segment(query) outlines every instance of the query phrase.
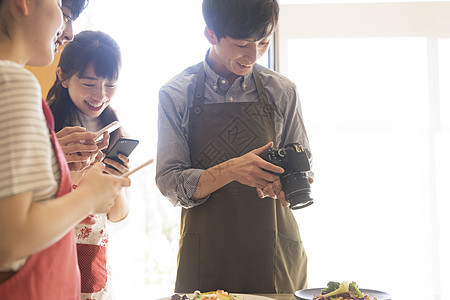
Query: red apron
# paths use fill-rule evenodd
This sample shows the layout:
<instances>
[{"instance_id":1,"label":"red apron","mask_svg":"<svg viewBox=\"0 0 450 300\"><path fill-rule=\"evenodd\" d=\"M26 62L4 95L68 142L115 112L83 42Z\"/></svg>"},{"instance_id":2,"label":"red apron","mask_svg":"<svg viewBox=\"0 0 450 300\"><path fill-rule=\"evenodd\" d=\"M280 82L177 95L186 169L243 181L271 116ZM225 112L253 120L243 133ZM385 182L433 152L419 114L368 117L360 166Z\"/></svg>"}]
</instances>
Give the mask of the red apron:
<instances>
[{"instance_id":1,"label":"red apron","mask_svg":"<svg viewBox=\"0 0 450 300\"><path fill-rule=\"evenodd\" d=\"M72 230L61 239L51 246L41 251L30 256L25 265L9 279L0 285L0 299L36 300L41 299L51 300L80 299L80 275L78 267L74 232ZM61 148L56 138L54 130L54 120L51 112L46 103L42 101L43 110L47 123L52 143L55 149L61 172L61 178L57 195L59 197L71 191L71 181L68 166Z\"/></svg>"},{"instance_id":2,"label":"red apron","mask_svg":"<svg viewBox=\"0 0 450 300\"><path fill-rule=\"evenodd\" d=\"M81 275L81 292L83 295L101 292L106 286L108 278L107 261L107 246L96 244L86 244L77 242L77 247L78 263ZM93 229L92 231L97 230L103 230L105 229L93 228L88 225L83 228L88 230ZM99 239L104 239L103 234ZM89 218L95 222L96 222L94 218ZM85 226L82 222L79 226ZM89 217L84 220L85 223Z\"/></svg>"}]
</instances>

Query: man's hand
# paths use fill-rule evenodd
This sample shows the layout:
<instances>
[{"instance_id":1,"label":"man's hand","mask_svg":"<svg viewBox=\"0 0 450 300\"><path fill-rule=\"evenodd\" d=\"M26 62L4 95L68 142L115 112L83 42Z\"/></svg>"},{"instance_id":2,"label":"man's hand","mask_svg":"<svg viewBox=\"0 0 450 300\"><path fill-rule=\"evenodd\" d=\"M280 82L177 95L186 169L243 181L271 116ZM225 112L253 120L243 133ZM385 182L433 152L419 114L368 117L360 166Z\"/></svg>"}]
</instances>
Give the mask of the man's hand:
<instances>
[{"instance_id":1,"label":"man's hand","mask_svg":"<svg viewBox=\"0 0 450 300\"><path fill-rule=\"evenodd\" d=\"M277 199L281 202L282 206L287 207L289 206L289 202L287 200L284 191L282 190L282 186L279 177L278 179L272 182L267 184L266 187L262 188L257 188L257 192L258 196L262 199L266 197L271 197L269 198ZM309 182L311 185L314 181L312 177L308 177Z\"/></svg>"},{"instance_id":2,"label":"man's hand","mask_svg":"<svg viewBox=\"0 0 450 300\"><path fill-rule=\"evenodd\" d=\"M263 188L257 188L257 192L259 197L262 199L266 197L269 197L274 199L278 199L282 205L282 206L287 207L289 206L289 202L286 199L284 191L282 190L282 186L279 178L274 181L270 183L269 183Z\"/></svg>"},{"instance_id":3,"label":"man's hand","mask_svg":"<svg viewBox=\"0 0 450 300\"><path fill-rule=\"evenodd\" d=\"M193 196L193 199L200 199L211 193L216 191L232 181L237 181L245 185L262 189L270 183L278 179L278 176L272 173L283 173L284 169L266 161L259 156L263 151L272 147L273 143L271 142L264 146L253 150L239 157L231 159L208 169L203 172L199 179L196 190Z\"/></svg>"},{"instance_id":4,"label":"man's hand","mask_svg":"<svg viewBox=\"0 0 450 300\"><path fill-rule=\"evenodd\" d=\"M273 145L272 141L264 146L251 151L240 157L229 160L228 166L232 179L249 186L263 189L265 187L270 183L278 179L278 176L272 173L284 173L284 169L262 159L259 155L264 151L271 148Z\"/></svg>"}]
</instances>

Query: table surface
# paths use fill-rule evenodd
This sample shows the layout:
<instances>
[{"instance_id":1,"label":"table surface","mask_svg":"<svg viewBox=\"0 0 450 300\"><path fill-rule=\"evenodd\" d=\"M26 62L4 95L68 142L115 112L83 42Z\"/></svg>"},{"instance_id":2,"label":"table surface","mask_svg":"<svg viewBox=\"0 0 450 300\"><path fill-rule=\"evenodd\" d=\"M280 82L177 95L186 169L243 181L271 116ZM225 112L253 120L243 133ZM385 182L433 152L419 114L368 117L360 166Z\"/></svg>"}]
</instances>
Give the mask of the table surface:
<instances>
[{"instance_id":1,"label":"table surface","mask_svg":"<svg viewBox=\"0 0 450 300\"><path fill-rule=\"evenodd\" d=\"M292 294L251 294L257 296L262 296L273 299L278 300L296 300L295 296ZM169 297L165 298L158 299L161 300L168 300L171 298Z\"/></svg>"},{"instance_id":2,"label":"table surface","mask_svg":"<svg viewBox=\"0 0 450 300\"><path fill-rule=\"evenodd\" d=\"M270 298L272 298L278 300L296 300L295 296L292 294L260 294L260 296L264 296Z\"/></svg>"}]
</instances>

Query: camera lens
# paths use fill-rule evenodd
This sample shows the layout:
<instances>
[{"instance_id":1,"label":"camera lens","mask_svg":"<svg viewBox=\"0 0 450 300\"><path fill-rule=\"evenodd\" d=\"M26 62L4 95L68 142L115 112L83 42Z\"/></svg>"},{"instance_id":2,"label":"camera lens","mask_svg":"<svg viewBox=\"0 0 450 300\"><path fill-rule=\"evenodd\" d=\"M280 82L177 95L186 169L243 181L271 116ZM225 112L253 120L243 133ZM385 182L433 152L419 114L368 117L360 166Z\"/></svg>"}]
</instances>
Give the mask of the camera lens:
<instances>
[{"instance_id":1,"label":"camera lens","mask_svg":"<svg viewBox=\"0 0 450 300\"><path fill-rule=\"evenodd\" d=\"M298 209L306 207L313 204L313 200L310 196L311 190L309 180L307 174L303 172L295 172L285 175L280 178L286 196L286 200L290 203L290 209Z\"/></svg>"},{"instance_id":2,"label":"camera lens","mask_svg":"<svg viewBox=\"0 0 450 300\"><path fill-rule=\"evenodd\" d=\"M311 190L307 171L308 172L310 169L310 162L306 150L298 143L285 145L285 148L277 149L267 149L260 154L261 158L275 165L282 167L286 172L280 175L279 175L283 190L286 196L286 200L290 203L290 209L298 209L306 207L313 204L313 200L310 196Z\"/></svg>"}]
</instances>

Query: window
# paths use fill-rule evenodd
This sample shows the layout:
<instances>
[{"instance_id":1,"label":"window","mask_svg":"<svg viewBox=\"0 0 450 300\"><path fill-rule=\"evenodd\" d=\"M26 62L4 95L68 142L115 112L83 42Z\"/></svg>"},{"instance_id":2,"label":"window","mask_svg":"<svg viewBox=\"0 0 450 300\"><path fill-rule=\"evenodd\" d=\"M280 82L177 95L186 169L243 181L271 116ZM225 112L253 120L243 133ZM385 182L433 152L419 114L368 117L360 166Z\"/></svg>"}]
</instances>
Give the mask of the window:
<instances>
[{"instance_id":1,"label":"window","mask_svg":"<svg viewBox=\"0 0 450 300\"><path fill-rule=\"evenodd\" d=\"M276 67L296 83L300 93L305 121L312 147L316 177L312 189L315 205L295 212L309 260L309 287L322 287L330 280L356 280L361 287L387 291L396 299L443 299L444 283L450 282L450 272L442 266L450 266L450 223L444 214L449 211L450 129L450 5L447 1L423 3L397 3L405 1L370 1L282 0L275 57ZM130 158L135 166L156 155L158 90L165 82L185 68L202 60L209 45L203 35L204 24L201 13L201 0L134 1L126 4L117 0L92 0L87 9L75 23L75 32L86 29L103 31L111 35L122 47L123 65L117 93L112 103L129 135L142 142ZM180 211L160 194L154 183L154 166L133 174L129 197L131 206L130 223L124 230L111 234L110 258L117 299L145 298L152 299L167 296L173 291L178 245Z\"/></svg>"},{"instance_id":2,"label":"window","mask_svg":"<svg viewBox=\"0 0 450 300\"><path fill-rule=\"evenodd\" d=\"M449 224L444 216L450 195L447 182L450 163L448 156L450 135L449 123L449 28L446 24L450 9L449 3L398 3L314 5L291 5L282 7L279 30L279 70L297 83L313 154L316 180L312 187L316 204L296 214L309 260L308 274L310 287L323 286L329 280L356 280L362 288L386 290L396 299L443 299L444 283L450 279L448 271L443 266L449 264Z\"/></svg>"}]
</instances>

